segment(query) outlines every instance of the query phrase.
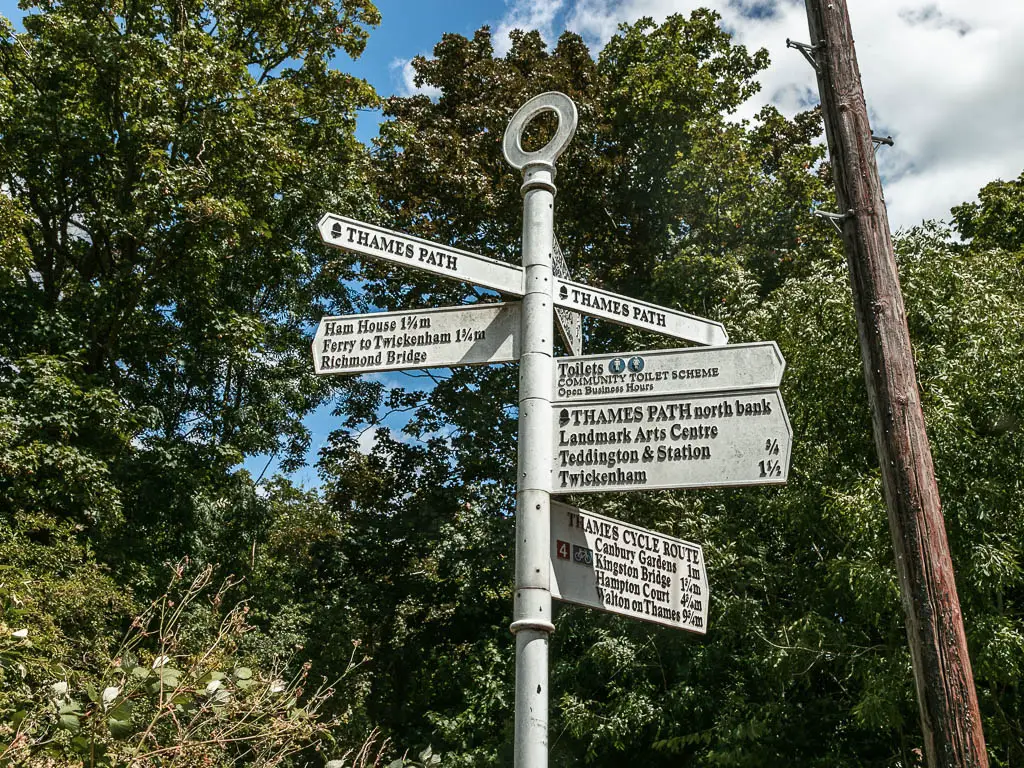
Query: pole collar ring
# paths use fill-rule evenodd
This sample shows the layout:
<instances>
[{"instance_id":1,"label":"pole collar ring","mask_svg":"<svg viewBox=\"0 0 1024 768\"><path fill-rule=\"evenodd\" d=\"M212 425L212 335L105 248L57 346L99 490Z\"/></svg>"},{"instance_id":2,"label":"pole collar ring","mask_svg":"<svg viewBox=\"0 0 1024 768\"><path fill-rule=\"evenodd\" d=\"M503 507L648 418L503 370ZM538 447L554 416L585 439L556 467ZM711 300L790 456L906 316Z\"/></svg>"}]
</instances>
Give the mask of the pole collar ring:
<instances>
[{"instance_id":1,"label":"pole collar ring","mask_svg":"<svg viewBox=\"0 0 1024 768\"><path fill-rule=\"evenodd\" d=\"M512 623L509 628L512 634L516 634L521 630L532 630L544 632L549 634L555 632L555 627L553 623L540 619L520 619Z\"/></svg>"},{"instance_id":2,"label":"pole collar ring","mask_svg":"<svg viewBox=\"0 0 1024 768\"><path fill-rule=\"evenodd\" d=\"M552 166L568 145L574 134L578 123L578 114L574 102L563 93L553 91L539 94L520 107L511 120L506 130L503 141L503 151L506 159L514 168L522 170L527 164L542 164ZM558 127L554 135L547 145L536 151L528 152L523 149L521 141L523 132L532 119L546 111L554 111L558 119Z\"/></svg>"}]
</instances>

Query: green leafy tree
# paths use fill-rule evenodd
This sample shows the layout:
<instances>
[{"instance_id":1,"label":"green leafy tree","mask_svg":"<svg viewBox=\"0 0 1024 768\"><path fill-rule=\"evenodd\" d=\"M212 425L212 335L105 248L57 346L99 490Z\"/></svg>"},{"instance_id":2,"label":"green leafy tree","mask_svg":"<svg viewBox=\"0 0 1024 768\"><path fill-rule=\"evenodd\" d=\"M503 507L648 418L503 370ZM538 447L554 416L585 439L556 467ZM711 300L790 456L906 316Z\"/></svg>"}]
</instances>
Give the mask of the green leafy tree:
<instances>
[{"instance_id":1,"label":"green leafy tree","mask_svg":"<svg viewBox=\"0 0 1024 768\"><path fill-rule=\"evenodd\" d=\"M273 453L287 469L302 463L309 437L301 419L346 382L314 378L307 361L310 324L324 313L351 311L350 271L319 245L313 224L326 209L355 213L373 208L365 173L366 151L354 137L355 111L377 103L370 85L334 68L335 57L358 56L380 14L368 0L260 4L114 2L24 2L23 33L0 18L0 445L0 528L5 632L28 632L3 650L1 717L8 737L35 721L42 741L67 737L56 732L57 709L41 720L16 718L22 664L30 674L35 698L64 668L93 687L137 608L162 592L165 576L182 555L241 574L252 573L281 511L237 465L247 454ZM300 650L275 644L269 619L245 637L245 651L265 667ZM77 707L63 714L116 741L121 737L106 726L104 702L71 687ZM179 640L190 641L200 633L198 624L180 627ZM32 669L26 648L46 663ZM330 719L344 715L344 705L331 705Z\"/></svg>"},{"instance_id":2,"label":"green leafy tree","mask_svg":"<svg viewBox=\"0 0 1024 768\"><path fill-rule=\"evenodd\" d=\"M308 324L325 311L351 308L345 270L335 271L316 241L314 221L326 209L349 211L367 206L362 148L353 135L355 109L375 103L370 86L327 65L336 51L358 56L379 13L367 0L314 3L300 1L242 8L202 2L169 4L42 3L24 18L24 34L3 23L0 46L0 177L10 197L4 202L3 225L19 229L19 244L6 260L0 310L0 350L11 361L33 354L73 356L90 379L149 415L151 423L121 466L126 516L152 547L164 538L172 548L202 521L203 510L190 500L248 454L279 454L286 469L302 461L309 439L301 419L329 393L330 384L313 376L306 355Z\"/></svg>"},{"instance_id":3,"label":"green leafy tree","mask_svg":"<svg viewBox=\"0 0 1024 768\"><path fill-rule=\"evenodd\" d=\"M962 237L972 240L975 247L992 248L1020 252L1024 245L1024 173L1013 181L993 181L981 189L978 195L978 202L965 203L952 209L954 225Z\"/></svg>"}]
</instances>

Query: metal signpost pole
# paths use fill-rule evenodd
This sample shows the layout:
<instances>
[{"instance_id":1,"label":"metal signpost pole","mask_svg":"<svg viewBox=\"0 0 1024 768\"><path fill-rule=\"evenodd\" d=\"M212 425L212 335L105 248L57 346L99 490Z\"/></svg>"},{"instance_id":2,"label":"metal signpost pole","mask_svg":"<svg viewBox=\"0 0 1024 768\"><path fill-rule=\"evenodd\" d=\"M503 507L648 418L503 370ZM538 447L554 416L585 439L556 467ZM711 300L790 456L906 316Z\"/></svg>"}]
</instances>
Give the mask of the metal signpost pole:
<instances>
[{"instance_id":1,"label":"metal signpost pole","mask_svg":"<svg viewBox=\"0 0 1024 768\"><path fill-rule=\"evenodd\" d=\"M554 311L552 292L553 215L555 162L574 134L578 115L573 102L562 93L550 92L535 97L521 107L510 122L503 141L504 155L511 165L522 172L523 220L522 261L524 272L521 337L517 487L515 600L511 630L516 635L516 670L514 764L516 768L546 768L548 761L548 641L552 631L549 546L550 497L552 456L553 333ZM535 116L547 111L555 111L559 124L553 139L539 151L525 152L520 141L525 127Z\"/></svg>"}]
</instances>

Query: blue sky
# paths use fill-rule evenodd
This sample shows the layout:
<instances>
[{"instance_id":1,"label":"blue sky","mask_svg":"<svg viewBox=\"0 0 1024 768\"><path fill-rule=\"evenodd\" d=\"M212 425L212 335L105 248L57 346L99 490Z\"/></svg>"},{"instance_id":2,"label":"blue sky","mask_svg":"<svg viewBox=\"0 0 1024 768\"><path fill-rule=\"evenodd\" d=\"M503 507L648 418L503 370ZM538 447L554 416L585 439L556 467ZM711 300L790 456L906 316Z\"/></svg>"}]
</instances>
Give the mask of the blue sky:
<instances>
[{"instance_id":1,"label":"blue sky","mask_svg":"<svg viewBox=\"0 0 1024 768\"><path fill-rule=\"evenodd\" d=\"M470 36L484 24L498 25L507 8L502 0L378 0L376 4L382 15L382 24L372 31L364 53L356 62L339 61L339 67L370 82L382 96L407 93L409 89L405 79L404 65L415 55L430 55L434 46L447 31ZM374 114L360 115L358 135L366 143L376 134L377 118Z\"/></svg>"}]
</instances>

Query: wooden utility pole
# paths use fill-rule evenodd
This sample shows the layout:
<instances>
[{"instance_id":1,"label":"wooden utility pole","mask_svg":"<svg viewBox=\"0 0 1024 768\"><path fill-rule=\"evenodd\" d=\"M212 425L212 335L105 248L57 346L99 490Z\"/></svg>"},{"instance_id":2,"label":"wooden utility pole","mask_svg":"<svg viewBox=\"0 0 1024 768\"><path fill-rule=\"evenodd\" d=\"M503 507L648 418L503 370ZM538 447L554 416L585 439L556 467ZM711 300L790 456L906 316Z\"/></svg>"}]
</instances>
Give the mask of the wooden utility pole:
<instances>
[{"instance_id":1,"label":"wooden utility pole","mask_svg":"<svg viewBox=\"0 0 1024 768\"><path fill-rule=\"evenodd\" d=\"M802 46L815 65L839 209L834 219L840 227L848 260L864 370L913 667L928 765L932 767L987 767L988 763L972 672L928 438L926 434L906 318L848 13L846 0L805 0L811 37L810 47Z\"/></svg>"}]
</instances>

